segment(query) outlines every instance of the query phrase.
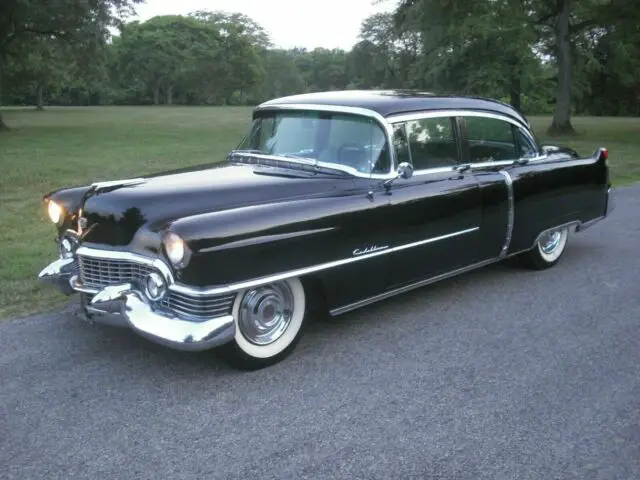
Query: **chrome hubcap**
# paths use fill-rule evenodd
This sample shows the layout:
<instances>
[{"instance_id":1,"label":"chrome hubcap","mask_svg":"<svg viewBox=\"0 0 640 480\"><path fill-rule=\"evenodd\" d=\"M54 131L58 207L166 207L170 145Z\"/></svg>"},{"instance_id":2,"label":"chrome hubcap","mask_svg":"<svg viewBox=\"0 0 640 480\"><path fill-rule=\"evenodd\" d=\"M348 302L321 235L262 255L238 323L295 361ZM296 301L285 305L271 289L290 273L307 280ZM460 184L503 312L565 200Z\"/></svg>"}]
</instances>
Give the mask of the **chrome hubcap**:
<instances>
[{"instance_id":1,"label":"chrome hubcap","mask_svg":"<svg viewBox=\"0 0 640 480\"><path fill-rule=\"evenodd\" d=\"M265 345L275 342L286 330L291 322L293 311L293 294L289 286L283 282L268 285L249 290L245 294L240 305L238 323L238 327L245 338L250 342L257 345Z\"/></svg>"},{"instance_id":2,"label":"chrome hubcap","mask_svg":"<svg viewBox=\"0 0 640 480\"><path fill-rule=\"evenodd\" d=\"M562 236L562 231L552 231L542 236L539 242L540 248L543 253L548 254L552 253L556 249L560 243Z\"/></svg>"}]
</instances>

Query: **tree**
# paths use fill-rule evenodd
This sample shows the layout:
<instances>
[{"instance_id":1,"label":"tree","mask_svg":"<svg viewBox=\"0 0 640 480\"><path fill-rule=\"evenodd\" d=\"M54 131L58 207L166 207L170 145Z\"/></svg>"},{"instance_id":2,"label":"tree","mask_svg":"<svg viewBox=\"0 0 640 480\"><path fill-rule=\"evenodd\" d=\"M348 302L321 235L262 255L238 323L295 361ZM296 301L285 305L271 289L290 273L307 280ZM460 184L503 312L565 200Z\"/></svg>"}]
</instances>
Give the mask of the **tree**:
<instances>
[{"instance_id":1,"label":"tree","mask_svg":"<svg viewBox=\"0 0 640 480\"><path fill-rule=\"evenodd\" d=\"M13 46L20 42L24 45L39 38L60 38L72 43L82 43L87 37L88 31L103 38L108 36L108 27L117 26L129 14L133 13L133 5L143 0L3 0L0 4L0 82L2 82L3 67L7 57L11 55ZM0 112L0 130L7 130Z\"/></svg>"}]
</instances>

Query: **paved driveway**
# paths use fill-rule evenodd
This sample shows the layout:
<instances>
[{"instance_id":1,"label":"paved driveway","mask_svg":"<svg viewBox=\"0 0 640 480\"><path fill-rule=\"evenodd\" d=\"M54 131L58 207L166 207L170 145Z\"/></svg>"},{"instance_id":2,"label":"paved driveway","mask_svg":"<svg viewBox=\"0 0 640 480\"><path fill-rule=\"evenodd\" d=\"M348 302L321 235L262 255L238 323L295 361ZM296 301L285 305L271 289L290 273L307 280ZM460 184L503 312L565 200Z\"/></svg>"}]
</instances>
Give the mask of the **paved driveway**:
<instances>
[{"instance_id":1,"label":"paved driveway","mask_svg":"<svg viewBox=\"0 0 640 480\"><path fill-rule=\"evenodd\" d=\"M617 190L618 206L611 218L572 238L563 261L551 271L527 272L508 264L495 265L312 326L292 358L261 372L242 373L225 368L212 355L174 352L149 343L124 330L87 325L61 314L0 323L0 477L17 479L146 478L297 479L301 478L592 479L640 479L640 187Z\"/></svg>"}]
</instances>

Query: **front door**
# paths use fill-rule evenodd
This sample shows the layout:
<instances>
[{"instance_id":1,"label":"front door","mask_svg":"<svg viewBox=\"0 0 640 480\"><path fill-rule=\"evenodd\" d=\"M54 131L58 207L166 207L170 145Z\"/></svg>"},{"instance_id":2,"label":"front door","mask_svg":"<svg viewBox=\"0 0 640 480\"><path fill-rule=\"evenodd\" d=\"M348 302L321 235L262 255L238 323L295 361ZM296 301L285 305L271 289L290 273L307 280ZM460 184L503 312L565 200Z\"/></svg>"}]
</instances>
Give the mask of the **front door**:
<instances>
[{"instance_id":1,"label":"front door","mask_svg":"<svg viewBox=\"0 0 640 480\"><path fill-rule=\"evenodd\" d=\"M408 180L397 179L390 188L389 222L392 226L394 251L390 259L390 288L394 288L458 269L484 260L479 245L482 227L482 204L479 184L472 171L459 171L461 146L458 139L456 118L451 117L437 117L429 116L395 124L394 142L399 162L410 162L414 168L414 175Z\"/></svg>"}]
</instances>

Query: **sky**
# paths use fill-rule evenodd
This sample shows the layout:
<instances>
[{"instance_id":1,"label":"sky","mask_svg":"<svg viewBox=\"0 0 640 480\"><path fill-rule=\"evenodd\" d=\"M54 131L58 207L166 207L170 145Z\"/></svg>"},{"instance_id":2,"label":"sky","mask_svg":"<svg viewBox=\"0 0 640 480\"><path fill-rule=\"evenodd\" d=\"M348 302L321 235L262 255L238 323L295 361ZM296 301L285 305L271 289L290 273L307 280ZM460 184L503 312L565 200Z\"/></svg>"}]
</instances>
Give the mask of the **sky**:
<instances>
[{"instance_id":1,"label":"sky","mask_svg":"<svg viewBox=\"0 0 640 480\"><path fill-rule=\"evenodd\" d=\"M137 4L136 9L139 20L143 21L157 15L185 14L198 10L237 12L246 14L263 27L269 33L274 46L282 48L305 47L310 50L316 47L350 49L358 40L361 22L372 14L392 10L398 2L394 0L383 0L374 4L375 0L146 0L146 4Z\"/></svg>"}]
</instances>

